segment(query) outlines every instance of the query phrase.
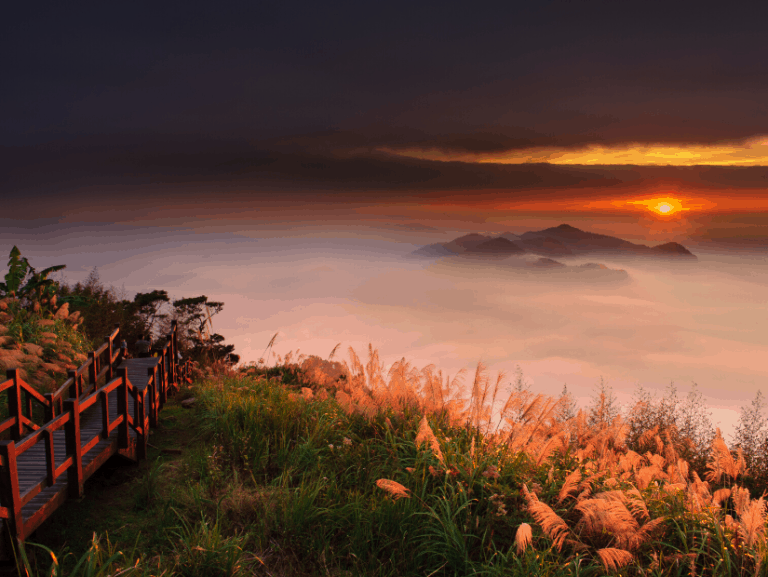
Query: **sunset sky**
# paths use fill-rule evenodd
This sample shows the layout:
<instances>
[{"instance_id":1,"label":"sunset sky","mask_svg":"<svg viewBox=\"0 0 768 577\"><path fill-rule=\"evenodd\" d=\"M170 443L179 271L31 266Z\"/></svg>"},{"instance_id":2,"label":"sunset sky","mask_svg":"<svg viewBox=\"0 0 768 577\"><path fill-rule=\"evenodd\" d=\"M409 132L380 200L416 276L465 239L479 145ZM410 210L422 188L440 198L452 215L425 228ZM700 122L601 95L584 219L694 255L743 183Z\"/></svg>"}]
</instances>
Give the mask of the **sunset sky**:
<instances>
[{"instance_id":1,"label":"sunset sky","mask_svg":"<svg viewBox=\"0 0 768 577\"><path fill-rule=\"evenodd\" d=\"M179 2L81 5L15 3L4 10L0 49L4 88L0 92L0 253L15 244L47 266L65 259L72 280L98 265L104 278L132 289L176 287L177 291L200 292L208 285L195 283L196 258L227 260L227 250L248 252L252 238L266 246L280 238L297 254L305 243L396 240L413 247L470 232L522 232L568 223L581 229L650 244L678 241L699 254L727 251L764 259L768 244L768 4L725 9L721 3L539 2L478 6L465 3ZM260 327L259 336L248 336L244 321L230 310L224 327L236 332L241 353L276 327ZM740 387L745 396L759 386L761 370L755 363ZM146 261L130 279L110 265ZM170 273L174 246L187 269ZM755 337L751 351L768 351L768 340Z\"/></svg>"},{"instance_id":2,"label":"sunset sky","mask_svg":"<svg viewBox=\"0 0 768 577\"><path fill-rule=\"evenodd\" d=\"M5 195L27 200L32 195L83 200L129 189L140 198L150 184L170 198L181 184L206 198L221 194L249 204L280 190L283 201L321 198L325 202L354 201L365 206L410 203L426 207L448 204L471 207L484 217L507 211L610 213L629 221L639 213L616 203L645 197L682 196L690 199L693 234L705 238L744 234L755 241L767 238L763 219L739 217L768 209L768 49L763 32L767 7L727 11L698 2L643 4L642 9L613 2L541 2L469 8L465 3L226 3L133 4L130 10L106 4L84 8L53 4L45 8L18 3L9 9L0 42L4 75L0 129L2 184ZM408 217L435 218L434 207ZM175 202L177 208L194 213L193 203Z\"/></svg>"}]
</instances>

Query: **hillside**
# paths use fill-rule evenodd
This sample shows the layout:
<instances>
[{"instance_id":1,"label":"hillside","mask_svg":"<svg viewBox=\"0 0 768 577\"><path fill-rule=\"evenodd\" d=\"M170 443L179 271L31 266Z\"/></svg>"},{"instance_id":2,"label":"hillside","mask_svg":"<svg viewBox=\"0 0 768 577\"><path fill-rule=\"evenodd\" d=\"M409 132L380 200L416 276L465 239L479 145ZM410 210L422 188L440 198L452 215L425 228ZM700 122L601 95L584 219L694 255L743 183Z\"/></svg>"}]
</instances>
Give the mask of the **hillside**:
<instances>
[{"instance_id":1,"label":"hillside","mask_svg":"<svg viewBox=\"0 0 768 577\"><path fill-rule=\"evenodd\" d=\"M611 574L696 575L766 575L766 524L764 500L752 496L743 483L744 463L734 458L718 435L708 451L705 481L683 457L684 443L656 427L639 437L640 452L631 450L622 420L592 422L583 411L563 422L559 416L563 403L522 390L502 400L507 424L500 430L486 412L501 383L478 366L468 399L457 397L459 383L431 370L417 371L404 360L385 375L372 348L365 368L352 350L345 364L314 358L285 359L276 367L250 366L199 382L181 395L195 399L190 410L171 409L161 426L155 464L112 486L104 479L97 498L118 512L110 520L94 505L72 525L60 518L39 534L49 546L69 545L75 554L61 561L71 568L77 558L90 560L108 574L255 575L598 575ZM91 529L97 532L93 546L84 545ZM48 567L41 553L38 567Z\"/></svg>"},{"instance_id":2,"label":"hillside","mask_svg":"<svg viewBox=\"0 0 768 577\"><path fill-rule=\"evenodd\" d=\"M631 258L635 257L696 260L695 256L681 244L672 242L653 247L628 241L612 236L586 232L567 224L538 231L530 231L518 236L508 232L497 236L491 236L474 233L462 236L446 243L436 243L422 247L411 253L415 256L437 258L446 256L466 254L489 254L508 255L528 253L546 257L559 257L593 255L609 256L619 258Z\"/></svg>"}]
</instances>

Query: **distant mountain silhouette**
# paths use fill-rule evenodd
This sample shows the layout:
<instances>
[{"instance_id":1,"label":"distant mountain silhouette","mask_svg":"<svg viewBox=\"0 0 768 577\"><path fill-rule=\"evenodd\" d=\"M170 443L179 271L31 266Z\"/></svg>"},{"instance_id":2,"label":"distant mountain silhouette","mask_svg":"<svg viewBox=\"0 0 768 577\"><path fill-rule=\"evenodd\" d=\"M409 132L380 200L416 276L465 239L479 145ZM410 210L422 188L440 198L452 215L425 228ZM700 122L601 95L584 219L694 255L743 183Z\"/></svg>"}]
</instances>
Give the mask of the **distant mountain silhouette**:
<instances>
[{"instance_id":1,"label":"distant mountain silhouette","mask_svg":"<svg viewBox=\"0 0 768 577\"><path fill-rule=\"evenodd\" d=\"M457 254L473 250L476 247L481 244L490 240L490 237L475 233L471 233L455 239L443 245L444 247Z\"/></svg>"},{"instance_id":2,"label":"distant mountain silhouette","mask_svg":"<svg viewBox=\"0 0 768 577\"><path fill-rule=\"evenodd\" d=\"M435 243L421 247L411 253L414 256L434 258L455 255L457 253L445 247L443 243Z\"/></svg>"},{"instance_id":3,"label":"distant mountain silhouette","mask_svg":"<svg viewBox=\"0 0 768 577\"><path fill-rule=\"evenodd\" d=\"M497 237L504 238L511 241L516 242L520 240L520 236L510 232L505 232L498 235L497 236Z\"/></svg>"},{"instance_id":4,"label":"distant mountain silhouette","mask_svg":"<svg viewBox=\"0 0 768 577\"><path fill-rule=\"evenodd\" d=\"M413 255L428 257L439 257L463 254L519 255L526 253L548 257L580 256L590 254L600 254L606 256L639 256L695 260L695 256L681 244L672 242L653 247L635 243L607 235L586 232L567 224L538 231L531 231L518 235L508 232L494 237L473 233L462 236L446 243L431 244L414 251Z\"/></svg>"},{"instance_id":5,"label":"distant mountain silhouette","mask_svg":"<svg viewBox=\"0 0 768 577\"><path fill-rule=\"evenodd\" d=\"M691 252L682 245L678 243L674 242L669 242L662 245L656 246L651 249L652 251L666 255L677 255L696 258Z\"/></svg>"},{"instance_id":6,"label":"distant mountain silhouette","mask_svg":"<svg viewBox=\"0 0 768 577\"><path fill-rule=\"evenodd\" d=\"M501 254L505 255L514 254L522 254L526 252L513 242L503 237L498 237L490 240L486 240L472 247L469 252L483 253L486 254Z\"/></svg>"},{"instance_id":7,"label":"distant mountain silhouette","mask_svg":"<svg viewBox=\"0 0 768 577\"><path fill-rule=\"evenodd\" d=\"M540 268L566 268L566 265L550 258L542 257L536 261L529 263L529 266Z\"/></svg>"},{"instance_id":8,"label":"distant mountain silhouette","mask_svg":"<svg viewBox=\"0 0 768 577\"><path fill-rule=\"evenodd\" d=\"M526 250L535 254L544 254L552 256L569 256L574 254L562 241L550 236L536 236L522 239L517 243Z\"/></svg>"}]
</instances>

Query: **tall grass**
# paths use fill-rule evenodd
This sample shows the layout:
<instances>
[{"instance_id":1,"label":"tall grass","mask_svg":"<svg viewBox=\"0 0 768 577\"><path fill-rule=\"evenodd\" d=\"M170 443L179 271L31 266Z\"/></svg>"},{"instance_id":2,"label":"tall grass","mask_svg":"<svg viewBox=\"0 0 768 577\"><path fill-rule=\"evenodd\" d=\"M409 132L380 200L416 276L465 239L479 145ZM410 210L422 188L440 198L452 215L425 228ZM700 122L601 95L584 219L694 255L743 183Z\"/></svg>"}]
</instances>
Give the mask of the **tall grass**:
<instances>
[{"instance_id":1,"label":"tall grass","mask_svg":"<svg viewBox=\"0 0 768 577\"><path fill-rule=\"evenodd\" d=\"M481 364L468 384L460 374L451 378L430 367L418 371L403 359L386 372L372 347L364 364L352 350L348 363L289 355L276 367L255 366L239 371L228 370L195 386L195 415L201 436L199 446L176 465L153 469L137 487L137 506L165 519L163 535L139 556L126 557L120 571L129 569L138 575L180 574L349 575L768 575L765 501L739 483L745 471L738 456L718 437L713 445L705 480L681 457L674 443L649 430L643 455L626 447L627 425L620 419L590 430L583 412L568 421L558 420L558 401L522 390L503 396L500 376L492 378Z\"/></svg>"}]
</instances>

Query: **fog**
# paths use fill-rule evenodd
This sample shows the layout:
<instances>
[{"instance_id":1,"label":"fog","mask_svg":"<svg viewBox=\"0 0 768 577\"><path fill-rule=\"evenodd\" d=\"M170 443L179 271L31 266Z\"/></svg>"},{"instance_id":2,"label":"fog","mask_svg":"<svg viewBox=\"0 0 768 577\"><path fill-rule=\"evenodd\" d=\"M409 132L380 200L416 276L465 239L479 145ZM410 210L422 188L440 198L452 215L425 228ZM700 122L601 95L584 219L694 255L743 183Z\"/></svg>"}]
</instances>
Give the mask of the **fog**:
<instances>
[{"instance_id":1,"label":"fog","mask_svg":"<svg viewBox=\"0 0 768 577\"><path fill-rule=\"evenodd\" d=\"M613 387L620 403L629 403L637 383L660 394L673 381L682 398L695 381L711 407L713 421L730 434L740 407L750 402L759 388L766 391L768 347L766 291L768 284L768 260L764 255L717 252L690 246L700 259L694 263L607 260L603 258L557 259L570 268L555 270L510 265L523 259L408 258L409 253L426 243L448 241L464 232L422 233L369 227L272 231L207 229L187 226L146 228L93 223L1 229L0 250L5 256L15 243L37 270L55 264L68 264L60 279L70 282L84 279L95 265L102 281L131 297L136 292L165 288L174 299L202 294L226 304L222 313L214 318L214 329L235 345L244 363L259 360L272 336L278 334L273 350L281 356L290 351L327 357L337 343L342 343L336 358L346 359L349 346L366 358L368 343L378 350L386 366L404 357L420 368L430 363L452 375L463 368L470 374L481 359L493 373L505 371L510 384L518 364L533 390L558 395L565 383L583 407L587 405L601 376ZM627 271L625 276L614 271L577 269L588 261Z\"/></svg>"}]
</instances>

